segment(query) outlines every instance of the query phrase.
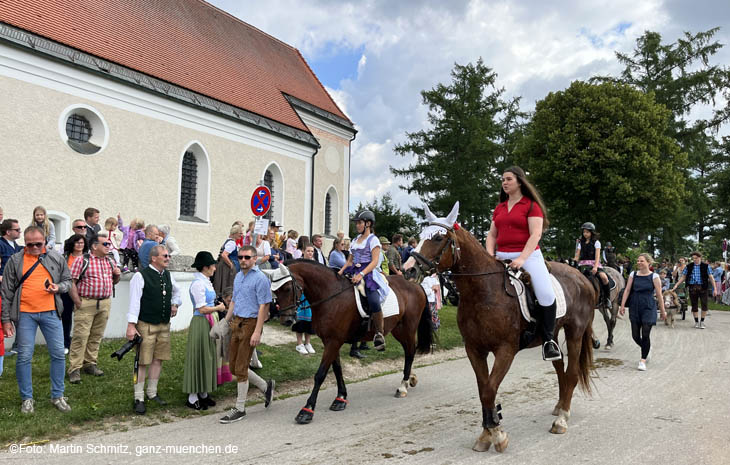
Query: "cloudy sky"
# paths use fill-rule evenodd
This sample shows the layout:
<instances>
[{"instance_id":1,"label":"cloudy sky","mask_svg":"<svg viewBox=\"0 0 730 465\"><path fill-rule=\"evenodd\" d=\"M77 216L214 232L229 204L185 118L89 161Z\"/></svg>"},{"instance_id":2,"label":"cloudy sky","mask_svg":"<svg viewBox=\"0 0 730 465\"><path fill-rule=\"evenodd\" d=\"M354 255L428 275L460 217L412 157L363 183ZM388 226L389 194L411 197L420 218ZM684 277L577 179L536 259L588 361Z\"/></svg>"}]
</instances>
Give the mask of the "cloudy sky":
<instances>
[{"instance_id":1,"label":"cloudy sky","mask_svg":"<svg viewBox=\"0 0 730 465\"><path fill-rule=\"evenodd\" d=\"M626 0L560 1L526 0L517 1L457 0L365 0L355 1L323 0L208 0L216 6L298 48L336 101L356 125L359 132L353 144L350 208L390 192L405 212L408 205L421 205L416 196L410 196L398 187L406 179L393 177L387 168L407 166L411 161L394 155L392 146L405 140L405 133L425 128L426 110L421 101L420 91L449 81L454 63L465 64L481 58L499 74L498 84L505 88L508 96L522 96L522 109L529 110L549 92L564 89L574 80L585 79L598 74L616 74L620 69L614 57L614 51L632 51L636 38L648 30L661 32L665 42L673 42L686 30L694 33L718 26L724 26L716 37L721 43L730 44L730 9L726 0ZM730 63L730 48L728 44L713 62L724 64Z\"/></svg>"}]
</instances>

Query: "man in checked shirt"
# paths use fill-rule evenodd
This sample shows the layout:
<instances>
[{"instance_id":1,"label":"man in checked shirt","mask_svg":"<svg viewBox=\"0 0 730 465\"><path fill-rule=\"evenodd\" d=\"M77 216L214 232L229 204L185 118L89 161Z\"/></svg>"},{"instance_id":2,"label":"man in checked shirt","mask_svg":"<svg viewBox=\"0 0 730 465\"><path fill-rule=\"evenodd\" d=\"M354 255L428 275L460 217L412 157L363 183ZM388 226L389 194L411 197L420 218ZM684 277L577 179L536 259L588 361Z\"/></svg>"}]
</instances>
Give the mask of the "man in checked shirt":
<instances>
[{"instance_id":1,"label":"man in checked shirt","mask_svg":"<svg viewBox=\"0 0 730 465\"><path fill-rule=\"evenodd\" d=\"M69 354L69 364L68 371L69 383L78 384L81 380L81 372L95 376L103 376L103 372L97 365L99 348L107 323L111 306L111 298L113 290L113 285L119 281L121 273L119 269L108 256L111 244L106 233L102 233L92 237L90 244L90 253L75 261L71 268L71 276L76 287L79 299L75 304L73 334Z\"/></svg>"}]
</instances>

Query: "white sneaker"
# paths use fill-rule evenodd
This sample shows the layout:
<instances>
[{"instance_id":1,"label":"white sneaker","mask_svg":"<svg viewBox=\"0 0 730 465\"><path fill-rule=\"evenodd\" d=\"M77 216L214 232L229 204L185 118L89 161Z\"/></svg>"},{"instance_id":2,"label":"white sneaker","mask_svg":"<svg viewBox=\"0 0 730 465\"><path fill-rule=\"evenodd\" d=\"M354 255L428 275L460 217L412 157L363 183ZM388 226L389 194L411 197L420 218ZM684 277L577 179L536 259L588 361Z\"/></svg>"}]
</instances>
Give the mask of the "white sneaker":
<instances>
[{"instance_id":1,"label":"white sneaker","mask_svg":"<svg viewBox=\"0 0 730 465\"><path fill-rule=\"evenodd\" d=\"M307 349L306 349L304 344L300 344L295 347L295 348L297 352L304 355L308 355L309 351L308 353Z\"/></svg>"},{"instance_id":2,"label":"white sneaker","mask_svg":"<svg viewBox=\"0 0 730 465\"><path fill-rule=\"evenodd\" d=\"M640 361L637 368L640 371L646 371L647 368L645 363L644 361Z\"/></svg>"},{"instance_id":3,"label":"white sneaker","mask_svg":"<svg viewBox=\"0 0 730 465\"><path fill-rule=\"evenodd\" d=\"M69 350L68 348L64 348L64 355L68 355L69 354Z\"/></svg>"},{"instance_id":4,"label":"white sneaker","mask_svg":"<svg viewBox=\"0 0 730 465\"><path fill-rule=\"evenodd\" d=\"M694 328L700 328L700 323L698 322L696 322L694 326Z\"/></svg>"},{"instance_id":5,"label":"white sneaker","mask_svg":"<svg viewBox=\"0 0 730 465\"><path fill-rule=\"evenodd\" d=\"M316 353L314 349L311 344L312 343L308 343L304 346L307 352L307 353L311 354L315 354Z\"/></svg>"},{"instance_id":6,"label":"white sneaker","mask_svg":"<svg viewBox=\"0 0 730 465\"><path fill-rule=\"evenodd\" d=\"M702 329L706 329L705 323L704 322L700 322L699 324L699 328Z\"/></svg>"}]
</instances>

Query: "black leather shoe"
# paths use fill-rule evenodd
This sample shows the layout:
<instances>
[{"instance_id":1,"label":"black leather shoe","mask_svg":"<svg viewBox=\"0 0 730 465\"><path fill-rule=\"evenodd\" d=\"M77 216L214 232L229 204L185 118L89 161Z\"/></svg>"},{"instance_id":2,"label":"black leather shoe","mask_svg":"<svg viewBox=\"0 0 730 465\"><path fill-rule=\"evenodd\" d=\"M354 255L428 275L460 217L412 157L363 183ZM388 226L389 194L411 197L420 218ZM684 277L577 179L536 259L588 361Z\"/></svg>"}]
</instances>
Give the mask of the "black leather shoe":
<instances>
[{"instance_id":1,"label":"black leather shoe","mask_svg":"<svg viewBox=\"0 0 730 465\"><path fill-rule=\"evenodd\" d=\"M200 400L198 400L193 403L188 402L187 400L185 405L190 408L196 410L207 410L208 406L206 404L205 406L201 405L201 404Z\"/></svg>"},{"instance_id":2,"label":"black leather shoe","mask_svg":"<svg viewBox=\"0 0 730 465\"><path fill-rule=\"evenodd\" d=\"M359 359L364 359L366 356L358 351L359 350L351 350L349 354L350 356L351 357Z\"/></svg>"},{"instance_id":3,"label":"black leather shoe","mask_svg":"<svg viewBox=\"0 0 730 465\"><path fill-rule=\"evenodd\" d=\"M136 414L143 415L146 413L146 408L144 402L145 401L135 400L134 403L134 411Z\"/></svg>"},{"instance_id":4,"label":"black leather shoe","mask_svg":"<svg viewBox=\"0 0 730 465\"><path fill-rule=\"evenodd\" d=\"M358 348L358 349L362 351L363 350L368 350L372 349L367 345L367 343L363 341L364 342L361 342Z\"/></svg>"},{"instance_id":5,"label":"black leather shoe","mask_svg":"<svg viewBox=\"0 0 730 465\"><path fill-rule=\"evenodd\" d=\"M201 406L210 407L212 407L216 406L216 402L214 401L210 395L206 396L208 397L198 399L200 400Z\"/></svg>"},{"instance_id":6,"label":"black leather shoe","mask_svg":"<svg viewBox=\"0 0 730 465\"><path fill-rule=\"evenodd\" d=\"M159 405L160 406L166 406L167 404L168 403L157 395L155 396L150 398L148 396L148 400L153 401Z\"/></svg>"}]
</instances>

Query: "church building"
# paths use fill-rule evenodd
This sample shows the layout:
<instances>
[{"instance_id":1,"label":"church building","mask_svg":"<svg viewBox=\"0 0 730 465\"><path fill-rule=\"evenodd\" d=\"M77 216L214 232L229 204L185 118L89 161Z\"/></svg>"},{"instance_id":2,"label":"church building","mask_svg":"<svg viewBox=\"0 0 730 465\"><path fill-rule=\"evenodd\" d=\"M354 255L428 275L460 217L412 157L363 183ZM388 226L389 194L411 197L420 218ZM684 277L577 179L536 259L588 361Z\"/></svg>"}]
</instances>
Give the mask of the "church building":
<instances>
[{"instance_id":1,"label":"church building","mask_svg":"<svg viewBox=\"0 0 730 465\"><path fill-rule=\"evenodd\" d=\"M101 220L120 213L125 222L137 217L149 224L168 224L185 256L207 249L216 255L234 220L252 221L250 199L259 182L271 188L273 204L267 217L302 235L321 234L334 236L338 230L347 230L351 143L357 134L353 124L334 101L297 49L201 0L17 0L0 2L0 110L4 115L0 130L2 174L0 203L6 218L17 218L23 228L30 224L33 208L38 205L45 207L56 228L58 244L71 235L71 221L82 217L86 206L101 210Z\"/></svg>"}]
</instances>

